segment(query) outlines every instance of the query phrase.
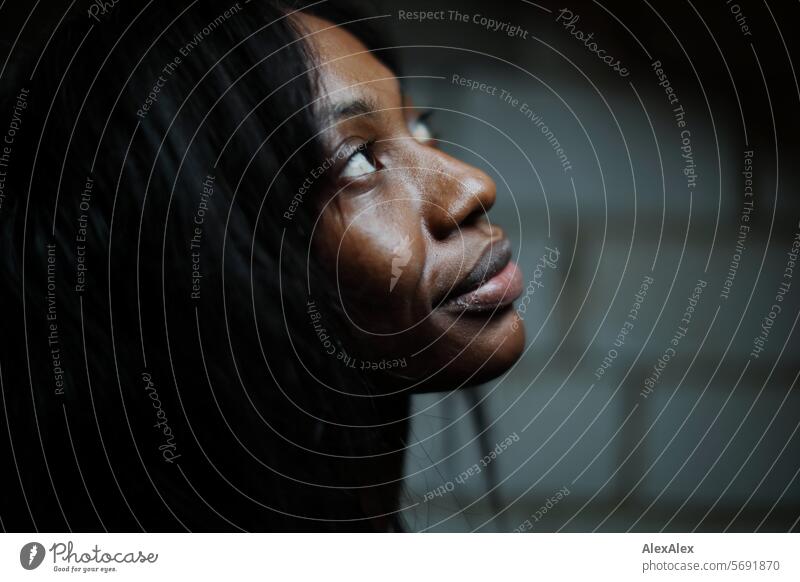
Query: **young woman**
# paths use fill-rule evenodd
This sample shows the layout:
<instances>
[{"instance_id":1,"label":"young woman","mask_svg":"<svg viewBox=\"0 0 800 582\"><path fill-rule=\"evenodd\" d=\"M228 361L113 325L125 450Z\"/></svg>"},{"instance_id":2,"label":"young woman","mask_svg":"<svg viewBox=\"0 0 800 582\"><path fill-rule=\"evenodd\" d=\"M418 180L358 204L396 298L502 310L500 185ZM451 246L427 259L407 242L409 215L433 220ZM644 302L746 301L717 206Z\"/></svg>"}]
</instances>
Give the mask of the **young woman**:
<instances>
[{"instance_id":1,"label":"young woman","mask_svg":"<svg viewBox=\"0 0 800 582\"><path fill-rule=\"evenodd\" d=\"M202 530L402 530L402 472L410 393L425 390L452 390L486 381L507 369L521 354L524 336L511 302L521 293L521 279L503 231L486 217L496 195L489 176L439 150L422 113L405 98L392 51L376 40L375 19L329 2L293 6L260 0L229 5L200 0L193 2L122 3L89 10L88 17L68 15L49 42L32 43L31 55L15 54L4 85L4 111L15 111L18 126L7 161L0 219L3 321L0 374L8 440L2 518L6 529L143 531Z\"/></svg>"}]
</instances>

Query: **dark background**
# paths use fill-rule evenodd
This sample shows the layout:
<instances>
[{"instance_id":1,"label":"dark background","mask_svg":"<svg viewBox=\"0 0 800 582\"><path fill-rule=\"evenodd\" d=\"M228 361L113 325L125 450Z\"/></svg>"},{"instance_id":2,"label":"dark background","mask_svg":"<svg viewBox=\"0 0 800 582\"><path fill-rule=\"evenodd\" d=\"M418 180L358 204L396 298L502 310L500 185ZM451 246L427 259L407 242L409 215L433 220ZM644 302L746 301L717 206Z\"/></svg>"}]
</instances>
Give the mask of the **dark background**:
<instances>
[{"instance_id":1,"label":"dark background","mask_svg":"<svg viewBox=\"0 0 800 582\"><path fill-rule=\"evenodd\" d=\"M507 531L518 528L565 485L571 493L522 528L534 531L789 530L800 516L800 460L797 317L800 288L795 280L760 358L749 358L752 342L773 301L800 218L797 173L799 96L793 58L797 56L797 3L738 2L752 36L745 36L726 2L469 2L381 3L383 13L389 14L406 75L444 76L406 81L417 106L439 108L433 123L451 151L487 169L498 182L498 201L493 215L519 245L519 261L529 280L546 244L560 248L559 267L548 271L525 316L529 349L512 373L482 389L487 423L476 426L472 394L416 397L415 445L408 461L412 529ZM398 9L455 9L520 25L529 31L528 39L511 38L470 23L398 23ZM567 153L574 171L565 175L547 139L529 120L502 99L453 85L453 73L508 90L539 113ZM659 59L685 111L699 178L690 198L682 173L680 134L651 64ZM736 243L744 190L743 151L754 150L754 208L742 258L728 300L719 298ZM639 396L645 379L667 347L698 278L708 282L688 332L649 398ZM593 373L611 348L644 275L655 278L639 318L609 371L598 381ZM554 20L561 7L581 16L577 25L632 72L623 80ZM459 483L455 479L514 431L521 437L484 471ZM426 493L450 482L453 490L425 502Z\"/></svg>"}]
</instances>

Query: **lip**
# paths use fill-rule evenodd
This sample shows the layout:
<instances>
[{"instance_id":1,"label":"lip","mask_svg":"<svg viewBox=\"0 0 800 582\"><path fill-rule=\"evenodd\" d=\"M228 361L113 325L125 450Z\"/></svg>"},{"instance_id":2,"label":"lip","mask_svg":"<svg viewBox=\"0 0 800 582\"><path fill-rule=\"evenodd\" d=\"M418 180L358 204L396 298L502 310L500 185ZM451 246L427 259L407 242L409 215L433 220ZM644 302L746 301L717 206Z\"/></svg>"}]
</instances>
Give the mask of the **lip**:
<instances>
[{"instance_id":1,"label":"lip","mask_svg":"<svg viewBox=\"0 0 800 582\"><path fill-rule=\"evenodd\" d=\"M512 303L522 294L523 286L521 271L511 259L512 254L510 240L504 239L489 244L469 273L456 283L451 292L446 296L441 305L446 308L459 311L484 311L502 308Z\"/></svg>"}]
</instances>

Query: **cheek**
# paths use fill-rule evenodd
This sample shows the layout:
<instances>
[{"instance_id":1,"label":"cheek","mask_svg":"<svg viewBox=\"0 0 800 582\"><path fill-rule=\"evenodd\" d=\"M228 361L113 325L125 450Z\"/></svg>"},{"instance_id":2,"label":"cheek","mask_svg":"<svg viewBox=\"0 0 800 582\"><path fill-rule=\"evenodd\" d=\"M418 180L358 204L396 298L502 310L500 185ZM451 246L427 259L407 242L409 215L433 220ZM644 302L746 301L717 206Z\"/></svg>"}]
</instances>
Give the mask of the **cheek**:
<instances>
[{"instance_id":1,"label":"cheek","mask_svg":"<svg viewBox=\"0 0 800 582\"><path fill-rule=\"evenodd\" d=\"M332 273L338 280L338 285L343 298L358 301L366 300L377 308L398 308L406 304L412 303L423 276L426 256L426 242L418 212L409 201L391 201L374 203L351 208L338 208L336 220L322 222L326 231L325 240L324 260L331 268ZM384 316L391 318L395 314L384 312ZM336 228L327 228L332 222Z\"/></svg>"}]
</instances>

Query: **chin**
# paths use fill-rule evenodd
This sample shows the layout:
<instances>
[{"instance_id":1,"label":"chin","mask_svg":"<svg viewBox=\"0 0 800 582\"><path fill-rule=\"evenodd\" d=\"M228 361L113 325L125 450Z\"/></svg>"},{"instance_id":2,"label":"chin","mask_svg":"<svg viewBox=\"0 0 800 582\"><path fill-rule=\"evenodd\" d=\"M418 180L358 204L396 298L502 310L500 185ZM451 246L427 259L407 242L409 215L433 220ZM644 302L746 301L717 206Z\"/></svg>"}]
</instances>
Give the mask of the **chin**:
<instances>
[{"instance_id":1,"label":"chin","mask_svg":"<svg viewBox=\"0 0 800 582\"><path fill-rule=\"evenodd\" d=\"M459 330L460 339L452 349L455 353L461 352L457 357L450 356L441 359L450 363L442 366L438 373L421 387L421 391L442 391L475 386L495 379L510 369L520 358L525 348L525 334L524 327L515 310L511 307L506 313L496 315L487 323L485 319L481 321L464 321L464 329Z\"/></svg>"},{"instance_id":2,"label":"chin","mask_svg":"<svg viewBox=\"0 0 800 582\"><path fill-rule=\"evenodd\" d=\"M469 349L464 353L471 362L470 367L475 375L470 379L468 386L480 384L494 379L506 372L520 359L525 348L525 332L524 327L515 310L512 309L509 313L503 315L501 319L497 321L497 329L487 329L475 338L473 345L478 344L478 353L468 355Z\"/></svg>"}]
</instances>

